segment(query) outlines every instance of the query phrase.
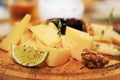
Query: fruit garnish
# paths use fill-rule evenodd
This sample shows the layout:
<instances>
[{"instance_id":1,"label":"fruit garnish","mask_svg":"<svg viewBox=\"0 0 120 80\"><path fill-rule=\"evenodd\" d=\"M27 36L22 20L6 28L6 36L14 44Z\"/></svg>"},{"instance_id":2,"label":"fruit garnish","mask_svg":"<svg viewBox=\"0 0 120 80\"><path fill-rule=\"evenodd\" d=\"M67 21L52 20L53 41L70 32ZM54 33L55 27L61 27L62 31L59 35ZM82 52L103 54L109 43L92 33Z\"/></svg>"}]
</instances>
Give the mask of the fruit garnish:
<instances>
[{"instance_id":1,"label":"fruit garnish","mask_svg":"<svg viewBox=\"0 0 120 80\"><path fill-rule=\"evenodd\" d=\"M40 64L45 61L48 55L48 52L43 51L39 51L32 48L33 47L20 46L12 45L12 55L14 60L19 64L23 66L32 67L36 66Z\"/></svg>"}]
</instances>

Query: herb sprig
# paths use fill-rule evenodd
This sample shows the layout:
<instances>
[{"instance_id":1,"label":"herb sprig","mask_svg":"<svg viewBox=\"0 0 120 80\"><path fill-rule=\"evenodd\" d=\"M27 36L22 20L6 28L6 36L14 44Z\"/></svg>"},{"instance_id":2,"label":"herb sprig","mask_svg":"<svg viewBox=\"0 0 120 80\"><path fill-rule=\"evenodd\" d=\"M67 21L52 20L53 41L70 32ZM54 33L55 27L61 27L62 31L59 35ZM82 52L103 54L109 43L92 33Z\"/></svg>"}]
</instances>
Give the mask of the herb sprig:
<instances>
[{"instance_id":1,"label":"herb sprig","mask_svg":"<svg viewBox=\"0 0 120 80\"><path fill-rule=\"evenodd\" d=\"M57 25L58 31L57 33L60 37L62 35L61 30L62 26L62 22L58 19L53 19L46 21L46 24L50 23L48 22L52 22Z\"/></svg>"},{"instance_id":2,"label":"herb sprig","mask_svg":"<svg viewBox=\"0 0 120 80\"><path fill-rule=\"evenodd\" d=\"M114 18L113 11L114 13L114 8L113 8L110 13L109 16L108 23L111 24L112 24L113 18Z\"/></svg>"}]
</instances>

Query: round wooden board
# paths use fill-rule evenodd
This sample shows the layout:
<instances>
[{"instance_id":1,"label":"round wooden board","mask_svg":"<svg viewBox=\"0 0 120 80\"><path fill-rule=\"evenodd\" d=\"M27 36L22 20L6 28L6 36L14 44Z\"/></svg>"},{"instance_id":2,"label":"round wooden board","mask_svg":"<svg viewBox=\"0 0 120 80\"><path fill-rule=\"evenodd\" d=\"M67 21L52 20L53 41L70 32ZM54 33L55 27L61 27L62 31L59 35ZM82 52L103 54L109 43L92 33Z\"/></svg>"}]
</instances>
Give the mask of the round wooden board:
<instances>
[{"instance_id":1,"label":"round wooden board","mask_svg":"<svg viewBox=\"0 0 120 80\"><path fill-rule=\"evenodd\" d=\"M15 63L13 59L10 57L8 53L1 50L0 51L0 80L79 80L83 79L94 80L119 80L120 78L120 63L118 63L115 65L107 68L101 69L89 69L85 68L81 69L82 63L75 60L71 59L66 63L65 64L54 68L46 66L46 64L44 63L38 66L33 68L29 68L18 65L20 64Z\"/></svg>"}]
</instances>

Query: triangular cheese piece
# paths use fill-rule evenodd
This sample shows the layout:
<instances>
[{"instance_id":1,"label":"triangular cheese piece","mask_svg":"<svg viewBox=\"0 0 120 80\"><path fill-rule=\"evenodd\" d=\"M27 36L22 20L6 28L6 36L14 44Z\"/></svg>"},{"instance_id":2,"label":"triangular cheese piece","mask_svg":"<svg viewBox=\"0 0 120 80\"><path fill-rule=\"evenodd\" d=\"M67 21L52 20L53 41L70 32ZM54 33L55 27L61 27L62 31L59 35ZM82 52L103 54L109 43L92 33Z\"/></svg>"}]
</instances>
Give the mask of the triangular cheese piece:
<instances>
[{"instance_id":1,"label":"triangular cheese piece","mask_svg":"<svg viewBox=\"0 0 120 80\"><path fill-rule=\"evenodd\" d=\"M65 41L63 45L65 48L70 48L71 52L71 56L74 58L78 60L81 60L81 54L83 50L84 49L88 48L89 50L91 48L93 43L93 39L89 34L75 29L68 27L66 27L66 31L65 40L63 41Z\"/></svg>"},{"instance_id":2,"label":"triangular cheese piece","mask_svg":"<svg viewBox=\"0 0 120 80\"><path fill-rule=\"evenodd\" d=\"M48 46L52 46L53 47L57 45L61 45L62 44L60 36L57 34L58 30L53 23L49 23L48 25L44 24L41 24L30 28L30 29L42 42Z\"/></svg>"}]
</instances>

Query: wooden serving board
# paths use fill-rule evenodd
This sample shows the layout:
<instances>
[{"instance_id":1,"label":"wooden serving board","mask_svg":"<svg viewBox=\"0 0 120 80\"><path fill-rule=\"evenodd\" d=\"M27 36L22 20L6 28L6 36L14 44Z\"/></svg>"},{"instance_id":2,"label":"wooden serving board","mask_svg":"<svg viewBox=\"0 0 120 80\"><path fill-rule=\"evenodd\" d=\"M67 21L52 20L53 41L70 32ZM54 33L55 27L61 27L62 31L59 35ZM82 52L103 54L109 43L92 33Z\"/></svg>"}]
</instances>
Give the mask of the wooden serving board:
<instances>
[{"instance_id":1,"label":"wooden serving board","mask_svg":"<svg viewBox=\"0 0 120 80\"><path fill-rule=\"evenodd\" d=\"M32 68L30 68L24 67L14 62L14 61L9 55L7 52L0 50L0 80L78 80L82 79L95 80L120 80L120 63L117 63L116 65L102 69L89 69L85 68L81 69L82 63L75 60L71 59L66 63L65 64L54 68L50 67L49 67L44 63L36 67Z\"/></svg>"}]
</instances>

